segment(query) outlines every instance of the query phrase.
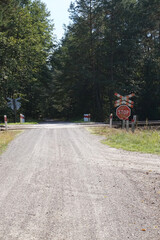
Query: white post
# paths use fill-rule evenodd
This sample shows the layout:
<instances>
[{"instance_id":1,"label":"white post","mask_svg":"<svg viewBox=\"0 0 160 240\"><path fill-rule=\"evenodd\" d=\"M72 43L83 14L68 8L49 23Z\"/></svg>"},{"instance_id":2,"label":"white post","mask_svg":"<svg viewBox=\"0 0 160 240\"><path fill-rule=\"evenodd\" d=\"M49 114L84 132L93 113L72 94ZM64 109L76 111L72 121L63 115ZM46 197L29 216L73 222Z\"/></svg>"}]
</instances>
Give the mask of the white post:
<instances>
[{"instance_id":1,"label":"white post","mask_svg":"<svg viewBox=\"0 0 160 240\"><path fill-rule=\"evenodd\" d=\"M113 114L111 112L110 117L110 128L112 128L113 120Z\"/></svg>"},{"instance_id":2,"label":"white post","mask_svg":"<svg viewBox=\"0 0 160 240\"><path fill-rule=\"evenodd\" d=\"M4 115L5 128L7 130L8 130L7 121L7 117L8 116Z\"/></svg>"},{"instance_id":3,"label":"white post","mask_svg":"<svg viewBox=\"0 0 160 240\"><path fill-rule=\"evenodd\" d=\"M23 114L20 114L20 122L21 124L25 122L25 118Z\"/></svg>"},{"instance_id":4,"label":"white post","mask_svg":"<svg viewBox=\"0 0 160 240\"><path fill-rule=\"evenodd\" d=\"M88 121L87 114L84 114L84 122Z\"/></svg>"},{"instance_id":5,"label":"white post","mask_svg":"<svg viewBox=\"0 0 160 240\"><path fill-rule=\"evenodd\" d=\"M129 119L127 117L126 122L126 129L128 133L129 130Z\"/></svg>"},{"instance_id":6,"label":"white post","mask_svg":"<svg viewBox=\"0 0 160 240\"><path fill-rule=\"evenodd\" d=\"M84 122L90 122L91 115L89 114L84 114Z\"/></svg>"}]
</instances>

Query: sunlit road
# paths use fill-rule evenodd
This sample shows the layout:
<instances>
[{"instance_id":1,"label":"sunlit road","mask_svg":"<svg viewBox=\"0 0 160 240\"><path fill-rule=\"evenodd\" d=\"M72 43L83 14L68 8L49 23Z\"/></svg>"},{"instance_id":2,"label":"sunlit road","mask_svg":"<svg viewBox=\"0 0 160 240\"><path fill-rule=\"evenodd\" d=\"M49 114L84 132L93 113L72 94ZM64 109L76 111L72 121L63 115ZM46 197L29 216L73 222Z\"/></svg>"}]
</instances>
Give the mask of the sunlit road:
<instances>
[{"instance_id":1,"label":"sunlit road","mask_svg":"<svg viewBox=\"0 0 160 240\"><path fill-rule=\"evenodd\" d=\"M82 125L57 123L58 124L43 124L32 129L27 129L16 138L9 146L7 150L0 158L0 240L129 240L160 240L160 157L156 156L127 152L110 148L100 142L100 137L90 134Z\"/></svg>"}]
</instances>

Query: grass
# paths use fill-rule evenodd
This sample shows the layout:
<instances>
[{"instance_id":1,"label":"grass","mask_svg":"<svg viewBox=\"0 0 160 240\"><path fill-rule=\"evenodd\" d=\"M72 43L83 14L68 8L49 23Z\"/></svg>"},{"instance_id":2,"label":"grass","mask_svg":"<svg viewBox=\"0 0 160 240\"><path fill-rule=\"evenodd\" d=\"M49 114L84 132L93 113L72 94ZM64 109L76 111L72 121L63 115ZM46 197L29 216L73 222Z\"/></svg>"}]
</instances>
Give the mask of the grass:
<instances>
[{"instance_id":1,"label":"grass","mask_svg":"<svg viewBox=\"0 0 160 240\"><path fill-rule=\"evenodd\" d=\"M84 123L84 119L80 119L78 120L74 120L71 122L76 123Z\"/></svg>"},{"instance_id":2,"label":"grass","mask_svg":"<svg viewBox=\"0 0 160 240\"><path fill-rule=\"evenodd\" d=\"M73 123L83 123L84 121L84 119L82 118L71 118L69 119L66 120ZM65 120L64 119L64 121L65 121Z\"/></svg>"},{"instance_id":3,"label":"grass","mask_svg":"<svg viewBox=\"0 0 160 240\"><path fill-rule=\"evenodd\" d=\"M21 132L23 131L1 131L0 134L0 154L2 154L3 150L4 152L10 142L16 137L16 135L20 133Z\"/></svg>"},{"instance_id":4,"label":"grass","mask_svg":"<svg viewBox=\"0 0 160 240\"><path fill-rule=\"evenodd\" d=\"M15 123L8 123L8 125L19 125L24 124L22 125L34 124L38 124L38 122L25 122L23 123L17 122Z\"/></svg>"},{"instance_id":5,"label":"grass","mask_svg":"<svg viewBox=\"0 0 160 240\"><path fill-rule=\"evenodd\" d=\"M134 134L130 132L126 132L125 130L113 129L111 129L107 127L98 127L98 128L91 129L93 133L105 136L105 140L102 141L103 143L115 148L122 149L129 151L133 151L145 153L160 154L160 131L152 130L136 130Z\"/></svg>"}]
</instances>

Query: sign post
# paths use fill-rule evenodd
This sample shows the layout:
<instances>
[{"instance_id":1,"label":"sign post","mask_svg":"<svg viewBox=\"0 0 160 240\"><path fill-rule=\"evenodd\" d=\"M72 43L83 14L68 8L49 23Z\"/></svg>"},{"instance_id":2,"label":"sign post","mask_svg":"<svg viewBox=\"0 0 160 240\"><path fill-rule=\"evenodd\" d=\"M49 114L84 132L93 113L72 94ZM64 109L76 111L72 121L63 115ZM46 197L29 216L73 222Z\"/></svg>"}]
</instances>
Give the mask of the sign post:
<instances>
[{"instance_id":1,"label":"sign post","mask_svg":"<svg viewBox=\"0 0 160 240\"><path fill-rule=\"evenodd\" d=\"M127 118L126 121L126 129L128 133L129 130L129 118Z\"/></svg>"},{"instance_id":2,"label":"sign post","mask_svg":"<svg viewBox=\"0 0 160 240\"><path fill-rule=\"evenodd\" d=\"M122 120L122 129L125 129L125 120Z\"/></svg>"},{"instance_id":3,"label":"sign post","mask_svg":"<svg viewBox=\"0 0 160 240\"><path fill-rule=\"evenodd\" d=\"M131 130L132 128L132 133L134 133L135 129L135 121L136 120L132 119Z\"/></svg>"},{"instance_id":4,"label":"sign post","mask_svg":"<svg viewBox=\"0 0 160 240\"><path fill-rule=\"evenodd\" d=\"M14 112L15 121L16 123L17 115L17 109L18 111L21 106L21 103L19 101L21 98L20 97L16 99L13 99L8 97L7 99L9 100L8 103L8 107L10 107Z\"/></svg>"},{"instance_id":5,"label":"sign post","mask_svg":"<svg viewBox=\"0 0 160 240\"><path fill-rule=\"evenodd\" d=\"M115 101L115 105L113 106L117 107L116 112L117 117L121 120L122 120L122 127L124 130L125 126L125 120L127 120L126 123L126 129L128 132L129 128L129 118L131 115L131 109L129 108L133 108L133 106L134 102L129 99L130 98L136 95L133 93L126 96L123 96L117 93L113 94L119 98L121 99Z\"/></svg>"}]
</instances>

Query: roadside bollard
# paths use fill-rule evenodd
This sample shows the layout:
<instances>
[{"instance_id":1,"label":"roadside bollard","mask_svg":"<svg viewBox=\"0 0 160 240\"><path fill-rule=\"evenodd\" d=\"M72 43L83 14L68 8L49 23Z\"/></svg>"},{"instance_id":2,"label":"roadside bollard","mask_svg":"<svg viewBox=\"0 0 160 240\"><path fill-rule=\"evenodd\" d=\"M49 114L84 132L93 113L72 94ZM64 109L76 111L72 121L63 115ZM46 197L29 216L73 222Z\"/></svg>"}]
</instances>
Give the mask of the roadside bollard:
<instances>
[{"instance_id":1,"label":"roadside bollard","mask_svg":"<svg viewBox=\"0 0 160 240\"><path fill-rule=\"evenodd\" d=\"M110 117L110 128L112 128L113 120L113 114L111 112Z\"/></svg>"},{"instance_id":2,"label":"roadside bollard","mask_svg":"<svg viewBox=\"0 0 160 240\"><path fill-rule=\"evenodd\" d=\"M8 130L7 121L7 115L4 115L4 117L5 129Z\"/></svg>"},{"instance_id":3,"label":"roadside bollard","mask_svg":"<svg viewBox=\"0 0 160 240\"><path fill-rule=\"evenodd\" d=\"M25 118L23 114L20 114L20 122L21 124L25 122Z\"/></svg>"},{"instance_id":4,"label":"roadside bollard","mask_svg":"<svg viewBox=\"0 0 160 240\"><path fill-rule=\"evenodd\" d=\"M132 124L131 122L132 125L131 130L132 128L132 133L134 133L135 129L135 122L133 118L132 120Z\"/></svg>"},{"instance_id":5,"label":"roadside bollard","mask_svg":"<svg viewBox=\"0 0 160 240\"><path fill-rule=\"evenodd\" d=\"M129 129L129 119L127 117L126 122L126 130L128 133Z\"/></svg>"},{"instance_id":6,"label":"roadside bollard","mask_svg":"<svg viewBox=\"0 0 160 240\"><path fill-rule=\"evenodd\" d=\"M91 118L91 114L84 114L84 122L90 122Z\"/></svg>"}]
</instances>

